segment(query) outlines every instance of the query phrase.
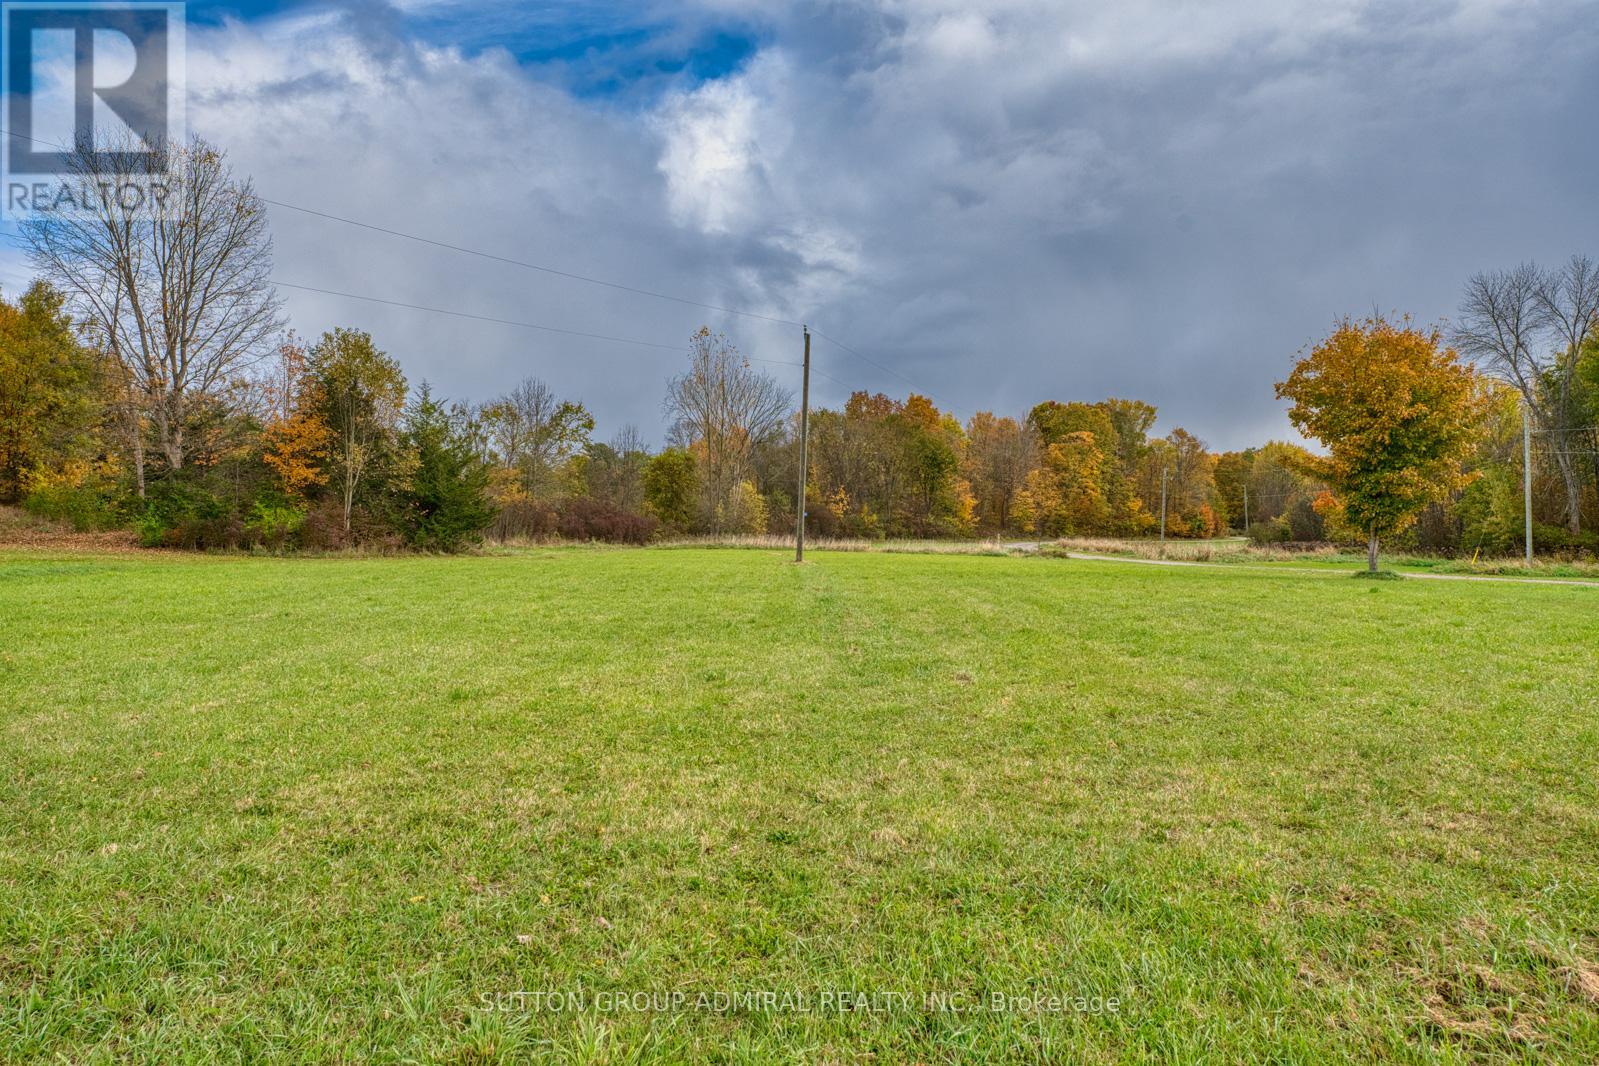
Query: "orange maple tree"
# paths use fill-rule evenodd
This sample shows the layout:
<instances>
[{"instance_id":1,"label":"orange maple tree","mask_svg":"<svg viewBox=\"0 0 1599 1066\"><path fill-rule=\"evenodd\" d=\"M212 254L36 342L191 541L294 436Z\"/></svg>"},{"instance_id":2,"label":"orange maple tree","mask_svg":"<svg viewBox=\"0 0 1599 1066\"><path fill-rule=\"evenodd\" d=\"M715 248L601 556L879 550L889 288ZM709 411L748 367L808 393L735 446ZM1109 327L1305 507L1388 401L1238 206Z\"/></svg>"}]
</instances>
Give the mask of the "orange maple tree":
<instances>
[{"instance_id":1,"label":"orange maple tree","mask_svg":"<svg viewBox=\"0 0 1599 1066\"><path fill-rule=\"evenodd\" d=\"M322 466L333 438L333 432L318 413L324 407L322 390L306 372L306 360L304 348L292 339L280 348L278 365L268 383L267 398L270 416L261 434L262 461L275 472L285 494L292 500L302 500L308 488L326 483L326 474Z\"/></svg>"},{"instance_id":2,"label":"orange maple tree","mask_svg":"<svg viewBox=\"0 0 1599 1066\"><path fill-rule=\"evenodd\" d=\"M1330 485L1349 523L1368 535L1368 568L1376 572L1379 538L1404 530L1426 505L1466 486L1476 475L1462 470L1478 434L1477 401L1472 370L1460 361L1454 350L1441 345L1439 330L1416 328L1408 318L1395 323L1378 316L1359 322L1346 319L1294 367L1287 380L1276 385L1276 396L1293 401L1288 417L1301 432L1322 442L1329 454L1304 458L1305 471Z\"/></svg>"}]
</instances>

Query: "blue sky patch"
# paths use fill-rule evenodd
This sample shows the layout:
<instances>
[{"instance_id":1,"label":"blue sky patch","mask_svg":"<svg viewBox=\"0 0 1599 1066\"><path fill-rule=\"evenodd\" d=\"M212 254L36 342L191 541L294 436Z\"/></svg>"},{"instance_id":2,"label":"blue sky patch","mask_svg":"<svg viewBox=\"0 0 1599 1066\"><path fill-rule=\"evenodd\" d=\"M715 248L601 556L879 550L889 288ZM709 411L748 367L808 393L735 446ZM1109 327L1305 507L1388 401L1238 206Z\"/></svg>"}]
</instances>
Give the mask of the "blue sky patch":
<instances>
[{"instance_id":1,"label":"blue sky patch","mask_svg":"<svg viewBox=\"0 0 1599 1066\"><path fill-rule=\"evenodd\" d=\"M445 3L406 11L381 3L328 3L323 0L223 0L188 4L190 22L216 25L230 18L248 22L280 16L294 11L343 10L354 25L369 24L375 32L394 32L435 45L455 45L470 54L491 48L505 48L536 76L557 82L578 96L632 98L647 104L668 86L695 85L733 75L757 51L761 38L751 26L697 22L691 15L673 22L652 11L615 4L564 3L547 5L507 3L467 4Z\"/></svg>"}]
</instances>

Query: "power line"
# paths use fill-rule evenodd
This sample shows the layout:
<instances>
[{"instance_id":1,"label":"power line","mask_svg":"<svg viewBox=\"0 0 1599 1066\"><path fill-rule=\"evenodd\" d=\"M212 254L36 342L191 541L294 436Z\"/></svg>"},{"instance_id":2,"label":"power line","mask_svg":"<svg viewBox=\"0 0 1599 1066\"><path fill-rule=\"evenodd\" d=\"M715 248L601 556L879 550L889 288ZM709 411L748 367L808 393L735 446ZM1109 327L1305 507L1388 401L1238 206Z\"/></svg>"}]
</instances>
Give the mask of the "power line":
<instances>
[{"instance_id":1,"label":"power line","mask_svg":"<svg viewBox=\"0 0 1599 1066\"><path fill-rule=\"evenodd\" d=\"M677 346L642 340L590 333L517 320L512 320L376 297L287 282L275 279L273 283L280 287L312 292L344 298L486 322L566 335L659 349L675 351L679 350Z\"/></svg>"},{"instance_id":2,"label":"power line","mask_svg":"<svg viewBox=\"0 0 1599 1066\"><path fill-rule=\"evenodd\" d=\"M443 249L582 282L731 315L783 325L804 328L804 322L708 303L658 291L585 275L370 223L263 196L265 203L317 217ZM283 287L470 319L608 341L678 351L676 346L596 334L498 318L283 282L275 282ZM916 384L898 372L866 356L857 350L813 329L814 334L876 368L899 378L914 388ZM8 134L60 151L69 151L65 146L7 129ZM802 366L796 362L744 357L748 360L776 365ZM844 388L850 387L833 376L813 367L818 375Z\"/></svg>"},{"instance_id":3,"label":"power line","mask_svg":"<svg viewBox=\"0 0 1599 1066\"><path fill-rule=\"evenodd\" d=\"M273 284L282 288L287 288L436 314L563 335L676 352L681 352L681 346L632 338L624 338L518 320L513 320L396 300L295 283L274 279ZM741 360L779 366L802 367L800 362L768 359L740 354ZM848 384L813 367L814 372L843 388L848 388Z\"/></svg>"},{"instance_id":4,"label":"power line","mask_svg":"<svg viewBox=\"0 0 1599 1066\"><path fill-rule=\"evenodd\" d=\"M402 301L274 280L277 286L408 309L497 324L537 330L552 333L677 352L681 350L679 346L657 342L592 333L518 320L512 320L443 308L434 307ZM750 361L798 367L800 363L740 356Z\"/></svg>"},{"instance_id":5,"label":"power line","mask_svg":"<svg viewBox=\"0 0 1599 1066\"><path fill-rule=\"evenodd\" d=\"M1250 500L1258 500L1277 499L1299 495L1310 495L1310 489L1297 489L1283 492L1265 494L1259 493L1250 493Z\"/></svg>"},{"instance_id":6,"label":"power line","mask_svg":"<svg viewBox=\"0 0 1599 1066\"><path fill-rule=\"evenodd\" d=\"M779 317L706 303L674 295L601 279L438 240L321 211L266 197L260 197L265 203L357 227L468 255L630 293L665 300L712 311L802 328L803 323Z\"/></svg>"},{"instance_id":7,"label":"power line","mask_svg":"<svg viewBox=\"0 0 1599 1066\"><path fill-rule=\"evenodd\" d=\"M263 196L262 202L309 215L451 251L578 281L712 311L783 325L804 328L804 322L713 304L543 265L342 216ZM879 370L894 376L916 389L916 383L897 371L868 357L856 349L812 327L813 334ZM817 369L817 374L844 387L842 382Z\"/></svg>"},{"instance_id":8,"label":"power line","mask_svg":"<svg viewBox=\"0 0 1599 1066\"><path fill-rule=\"evenodd\" d=\"M811 331L813 334L875 367L898 378L913 388L917 388L916 383L897 371L873 360L851 347L821 332L813 327Z\"/></svg>"},{"instance_id":9,"label":"power line","mask_svg":"<svg viewBox=\"0 0 1599 1066\"><path fill-rule=\"evenodd\" d=\"M678 352L682 351L681 346L636 339L610 336L517 320L512 320L395 300L275 280L272 284L282 287L460 318L585 338ZM740 354L739 358L747 362L799 368L803 366L800 362L768 359ZM813 367L813 372L844 388L850 387L845 383Z\"/></svg>"}]
</instances>

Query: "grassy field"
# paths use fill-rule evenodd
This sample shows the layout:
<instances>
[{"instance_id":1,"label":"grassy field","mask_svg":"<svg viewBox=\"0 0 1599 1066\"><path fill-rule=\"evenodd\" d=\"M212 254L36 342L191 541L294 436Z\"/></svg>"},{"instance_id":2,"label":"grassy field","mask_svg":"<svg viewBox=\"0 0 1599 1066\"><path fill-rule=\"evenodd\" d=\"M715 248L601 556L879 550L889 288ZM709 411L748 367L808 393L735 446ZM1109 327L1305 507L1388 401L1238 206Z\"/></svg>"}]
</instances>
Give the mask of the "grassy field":
<instances>
[{"instance_id":1,"label":"grassy field","mask_svg":"<svg viewBox=\"0 0 1599 1066\"><path fill-rule=\"evenodd\" d=\"M1595 1061L1599 1039L1599 589L1411 581L1379 585L1310 575L1037 558L826 553L797 568L776 551L540 550L492 557L346 560L0 554L0 1061L985 1061Z\"/></svg>"}]
</instances>

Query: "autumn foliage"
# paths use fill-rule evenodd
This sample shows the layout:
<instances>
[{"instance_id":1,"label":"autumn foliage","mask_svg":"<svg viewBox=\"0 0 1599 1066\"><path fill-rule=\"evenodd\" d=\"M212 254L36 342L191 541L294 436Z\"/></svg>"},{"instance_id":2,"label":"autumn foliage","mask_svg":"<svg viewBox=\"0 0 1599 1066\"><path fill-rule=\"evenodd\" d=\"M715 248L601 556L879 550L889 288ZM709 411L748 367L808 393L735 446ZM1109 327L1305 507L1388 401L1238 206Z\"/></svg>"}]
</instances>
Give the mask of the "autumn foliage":
<instances>
[{"instance_id":1,"label":"autumn foliage","mask_svg":"<svg viewBox=\"0 0 1599 1066\"><path fill-rule=\"evenodd\" d=\"M321 414L326 402L320 384L307 375L304 349L291 341L282 346L279 353L280 363L266 389L269 413L261 431L262 462L275 473L284 495L291 500L301 501L309 489L326 483L325 463L333 434Z\"/></svg>"},{"instance_id":2,"label":"autumn foliage","mask_svg":"<svg viewBox=\"0 0 1599 1066\"><path fill-rule=\"evenodd\" d=\"M1441 340L1439 331L1376 317L1360 322L1344 319L1329 336L1298 362L1287 379L1276 386L1277 395L1292 402L1289 417L1299 431L1321 442L1328 454L1303 458L1304 467L1331 487L1341 508L1322 500L1323 512L1341 511L1342 519L1369 537L1370 567L1375 570L1378 539L1404 530L1427 505L1465 487L1475 477L1463 467L1479 434L1479 405L1472 372Z\"/></svg>"}]
</instances>

